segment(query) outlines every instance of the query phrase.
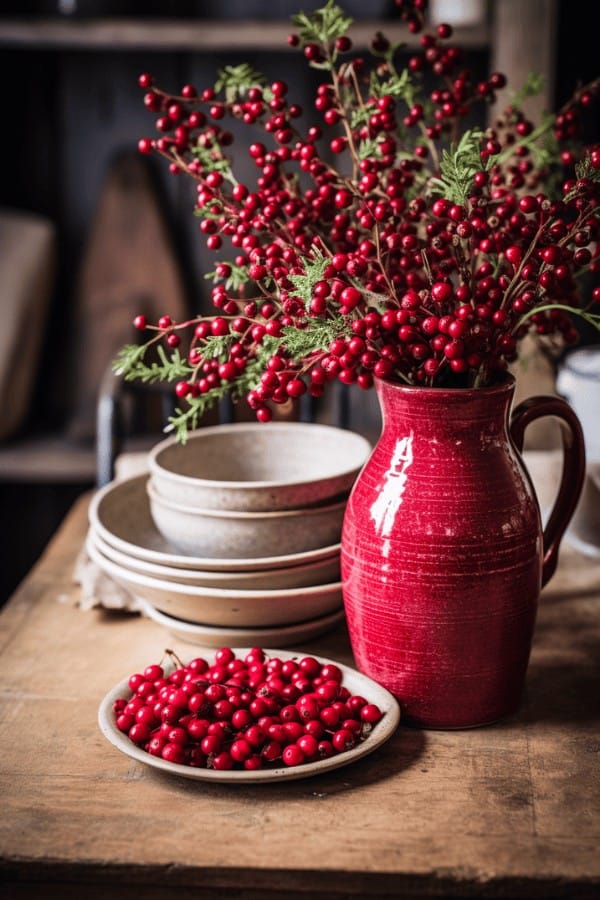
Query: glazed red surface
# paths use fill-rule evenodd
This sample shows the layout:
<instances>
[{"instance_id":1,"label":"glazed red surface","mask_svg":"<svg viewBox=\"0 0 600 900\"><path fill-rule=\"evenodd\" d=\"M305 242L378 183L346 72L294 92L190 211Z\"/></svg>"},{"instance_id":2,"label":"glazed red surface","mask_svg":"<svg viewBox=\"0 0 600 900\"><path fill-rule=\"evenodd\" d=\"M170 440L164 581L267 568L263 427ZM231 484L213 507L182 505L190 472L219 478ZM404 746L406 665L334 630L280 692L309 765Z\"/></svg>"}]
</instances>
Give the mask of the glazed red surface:
<instances>
[{"instance_id":1,"label":"glazed red surface","mask_svg":"<svg viewBox=\"0 0 600 900\"><path fill-rule=\"evenodd\" d=\"M519 704L529 657L547 549L554 559L573 508L573 490L577 491L577 477L570 486L571 497L556 510L551 548L545 548L537 499L510 432L509 418L515 383L511 380L496 388L453 390L416 388L380 381L377 386L383 417L382 435L351 492L344 521L341 560L345 605L352 648L358 668L393 692L401 703L405 722L428 727L457 728L489 723L515 711ZM528 421L547 413L566 417L570 430L571 472L583 468L583 447L575 416L558 401L541 398L527 408ZM512 423L521 443L523 426L518 417ZM555 566L548 564L548 578Z\"/></svg>"}]
</instances>

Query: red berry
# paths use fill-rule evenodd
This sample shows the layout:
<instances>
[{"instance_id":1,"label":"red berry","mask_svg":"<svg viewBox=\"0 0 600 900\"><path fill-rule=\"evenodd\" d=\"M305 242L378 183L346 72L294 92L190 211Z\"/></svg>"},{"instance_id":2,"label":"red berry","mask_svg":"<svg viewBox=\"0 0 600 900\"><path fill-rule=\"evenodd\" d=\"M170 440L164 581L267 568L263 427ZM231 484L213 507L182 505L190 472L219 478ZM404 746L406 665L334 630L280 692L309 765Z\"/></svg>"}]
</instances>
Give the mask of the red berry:
<instances>
[{"instance_id":1,"label":"red berry","mask_svg":"<svg viewBox=\"0 0 600 900\"><path fill-rule=\"evenodd\" d=\"M305 760L305 755L300 747L296 744L290 744L283 749L282 756L283 761L286 766L294 766L301 765Z\"/></svg>"},{"instance_id":2,"label":"red berry","mask_svg":"<svg viewBox=\"0 0 600 900\"><path fill-rule=\"evenodd\" d=\"M380 720L383 714L378 706L374 704L366 703L360 708L360 717L362 721L370 724L374 724Z\"/></svg>"},{"instance_id":3,"label":"red berry","mask_svg":"<svg viewBox=\"0 0 600 900\"><path fill-rule=\"evenodd\" d=\"M146 155L150 154L154 148L154 143L151 139L147 138L143 138L138 141L138 150L141 154Z\"/></svg>"},{"instance_id":4,"label":"red berry","mask_svg":"<svg viewBox=\"0 0 600 900\"><path fill-rule=\"evenodd\" d=\"M182 745L178 743L167 743L162 747L161 755L163 759L173 763L182 764L185 762L185 751Z\"/></svg>"}]
</instances>

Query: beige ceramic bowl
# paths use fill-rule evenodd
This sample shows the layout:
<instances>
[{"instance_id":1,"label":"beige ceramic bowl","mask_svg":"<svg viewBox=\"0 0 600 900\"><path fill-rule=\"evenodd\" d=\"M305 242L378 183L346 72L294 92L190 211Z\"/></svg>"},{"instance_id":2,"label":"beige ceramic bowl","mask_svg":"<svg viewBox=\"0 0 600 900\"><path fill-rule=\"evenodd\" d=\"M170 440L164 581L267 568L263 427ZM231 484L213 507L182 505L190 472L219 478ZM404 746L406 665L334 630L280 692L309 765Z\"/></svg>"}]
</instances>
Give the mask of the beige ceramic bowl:
<instances>
[{"instance_id":1,"label":"beige ceramic bowl","mask_svg":"<svg viewBox=\"0 0 600 900\"><path fill-rule=\"evenodd\" d=\"M150 503L146 488L148 476L144 474L120 481L114 481L94 493L89 506L89 524L94 536L130 558L164 567L215 572L245 572L294 567L323 561L335 555L339 560L340 550L339 540L332 545L319 547L311 550L277 556L254 557L241 559L200 556L183 554L169 543L157 529L150 512Z\"/></svg>"},{"instance_id":2,"label":"beige ceramic bowl","mask_svg":"<svg viewBox=\"0 0 600 900\"><path fill-rule=\"evenodd\" d=\"M142 613L166 630L171 636L180 641L205 647L239 647L244 646L265 647L274 645L278 647L299 646L339 626L345 619L344 608L309 620L288 625L248 627L235 627L213 626L189 622L162 612L149 604L142 602Z\"/></svg>"},{"instance_id":3,"label":"beige ceramic bowl","mask_svg":"<svg viewBox=\"0 0 600 900\"><path fill-rule=\"evenodd\" d=\"M346 500L320 506L264 512L240 512L225 510L195 508L168 501L157 493L150 478L147 485L151 514L158 530L170 543L185 553L208 557L243 558L274 556L296 553L334 544L340 541Z\"/></svg>"},{"instance_id":4,"label":"beige ceramic bowl","mask_svg":"<svg viewBox=\"0 0 600 900\"><path fill-rule=\"evenodd\" d=\"M295 422L291 423L242 423L197 429L183 445L173 437L159 443L149 453L149 467L155 492L171 502L204 509L247 511L268 511L296 508L323 503L348 493L371 450L371 444L361 435L349 430L319 424Z\"/></svg>"},{"instance_id":5,"label":"beige ceramic bowl","mask_svg":"<svg viewBox=\"0 0 600 900\"><path fill-rule=\"evenodd\" d=\"M275 590L253 590L227 589L174 583L133 572L103 556L93 545L88 543L87 549L91 559L107 575L134 597L171 616L193 623L223 627L271 627L307 621L342 609L341 582L304 587Z\"/></svg>"},{"instance_id":6,"label":"beige ceramic bowl","mask_svg":"<svg viewBox=\"0 0 600 900\"><path fill-rule=\"evenodd\" d=\"M113 547L92 529L90 528L86 544L88 551L99 553L109 562L113 562L134 574L145 575L169 582L204 587L214 587L226 589L264 590L295 588L338 581L340 580L340 557L339 548L329 556L302 564L283 567L243 571L228 571L181 568L149 562L127 554Z\"/></svg>"}]
</instances>

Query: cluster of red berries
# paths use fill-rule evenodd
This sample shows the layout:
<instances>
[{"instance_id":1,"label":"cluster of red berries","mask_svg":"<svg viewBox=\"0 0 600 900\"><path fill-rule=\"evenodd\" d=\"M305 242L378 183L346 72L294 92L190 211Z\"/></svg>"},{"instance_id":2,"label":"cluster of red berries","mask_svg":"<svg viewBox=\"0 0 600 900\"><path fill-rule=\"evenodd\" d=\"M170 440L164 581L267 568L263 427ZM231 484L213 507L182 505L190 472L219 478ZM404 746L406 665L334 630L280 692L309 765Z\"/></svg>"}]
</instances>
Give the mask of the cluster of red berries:
<instances>
[{"instance_id":1,"label":"cluster of red berries","mask_svg":"<svg viewBox=\"0 0 600 900\"><path fill-rule=\"evenodd\" d=\"M154 664L127 679L132 697L116 699L113 708L117 728L148 753L174 763L217 770L254 770L319 761L350 750L366 738L383 714L380 708L363 697L351 694L343 684L343 673L339 666L309 656L285 659L266 655L262 648L253 648L240 657L228 646L216 651L212 664L200 656L185 665L169 650L176 667L168 675L162 665Z\"/></svg>"},{"instance_id":2,"label":"cluster of red berries","mask_svg":"<svg viewBox=\"0 0 600 900\"><path fill-rule=\"evenodd\" d=\"M465 67L463 51L446 43L453 30L442 23L435 34L425 34L402 74L395 71L394 49L381 33L372 40L373 65L353 53L350 37L335 31L317 47L309 32L292 35L290 43L301 48L308 61L329 72L330 80L318 86L314 106L320 122L302 127L303 109L289 99L286 83L239 79L220 92L185 85L177 97L160 90L147 73L140 77L147 107L157 114L158 137L140 141L140 152L165 155L174 174L184 172L197 183L196 211L207 247L218 252L228 241L234 259L216 263L211 299L218 313L175 324L167 315L154 325L138 315L136 327L153 331L146 347L163 341L178 352L176 395L198 411L227 392L246 397L260 421L271 419L272 406L307 393L318 398L332 379L369 389L375 377L428 386L483 386L498 380L517 356L521 339L530 332L563 345L579 339L571 314L583 306L575 278L582 273L600 273L600 147L575 148L582 112L593 104L600 81L580 90L547 127L563 145L553 167L535 148L541 132L514 104L486 131L460 129L477 104L494 101L507 82L500 72L476 82ZM234 135L223 125L226 117L265 129L265 141L253 141L246 149L257 170L256 185L236 180L228 156ZM399 3L411 31L420 31L427 0ZM145 374L137 351L120 366L129 377ZM589 292L589 306L600 299L600 286ZM557 174L562 177L562 191L549 191ZM443 162L453 146L458 148L451 162ZM185 336L184 367L178 350ZM600 323L593 311L588 320Z\"/></svg>"}]
</instances>

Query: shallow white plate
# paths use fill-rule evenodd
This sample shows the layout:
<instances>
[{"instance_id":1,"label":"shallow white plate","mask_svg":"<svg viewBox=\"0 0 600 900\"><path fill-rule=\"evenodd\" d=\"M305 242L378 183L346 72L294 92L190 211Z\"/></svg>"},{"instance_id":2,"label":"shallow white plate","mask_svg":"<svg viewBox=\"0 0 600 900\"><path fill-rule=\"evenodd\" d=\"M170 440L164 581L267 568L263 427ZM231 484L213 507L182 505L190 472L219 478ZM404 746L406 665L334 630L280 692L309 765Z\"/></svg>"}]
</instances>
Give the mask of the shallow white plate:
<instances>
[{"instance_id":1,"label":"shallow white plate","mask_svg":"<svg viewBox=\"0 0 600 900\"><path fill-rule=\"evenodd\" d=\"M283 626L256 628L235 628L208 626L193 623L171 616L160 611L147 602L142 600L140 604L143 614L166 629L174 637L188 643L210 647L230 646L237 647L249 645L258 646L265 644L288 646L317 637L333 629L345 619L344 609L306 621Z\"/></svg>"},{"instance_id":2,"label":"shallow white plate","mask_svg":"<svg viewBox=\"0 0 600 900\"><path fill-rule=\"evenodd\" d=\"M393 695L381 686L352 668L332 660L316 657L322 664L333 663L341 669L343 676L343 684L354 694L362 695L369 702L377 704L384 714L367 738L350 750L326 759L293 767L283 767L253 771L217 771L210 769L203 769L172 763L151 755L134 744L116 727L112 707L115 700L122 697L127 698L131 696L127 678L114 687L101 702L98 715L100 729L109 742L126 755L144 764L167 773L195 780L237 784L295 780L324 773L350 764L374 751L392 736L400 722L400 708ZM304 655L297 652L266 650L266 655L287 659ZM240 648L235 654L243 657L249 650Z\"/></svg>"},{"instance_id":3,"label":"shallow white plate","mask_svg":"<svg viewBox=\"0 0 600 900\"><path fill-rule=\"evenodd\" d=\"M86 550L91 560L107 575L137 599L147 601L159 610L190 622L221 627L270 627L300 622L333 612L342 606L342 587L340 581L321 585L273 590L252 590L228 589L175 583L132 572L104 557L97 549L92 540L87 539Z\"/></svg>"},{"instance_id":4,"label":"shallow white plate","mask_svg":"<svg viewBox=\"0 0 600 900\"><path fill-rule=\"evenodd\" d=\"M227 589L266 590L302 587L319 584L329 583L340 580L340 555L338 551L328 557L301 565L260 570L224 572L216 570L187 569L148 562L121 552L102 539L98 533L90 529L88 535L88 539L98 552L111 561L134 573L155 577L169 582L208 587L218 587Z\"/></svg>"},{"instance_id":5,"label":"shallow white plate","mask_svg":"<svg viewBox=\"0 0 600 900\"><path fill-rule=\"evenodd\" d=\"M263 558L241 559L220 559L187 555L176 549L160 534L152 519L146 485L149 475L143 474L121 481L112 482L96 492L92 498L89 509L89 520L91 528L106 542L118 550L136 558L167 566L210 571L248 571L287 567L324 559L340 552L340 543L304 552Z\"/></svg>"}]
</instances>

